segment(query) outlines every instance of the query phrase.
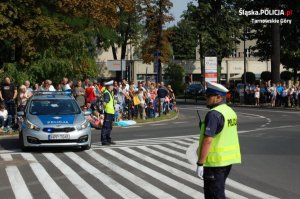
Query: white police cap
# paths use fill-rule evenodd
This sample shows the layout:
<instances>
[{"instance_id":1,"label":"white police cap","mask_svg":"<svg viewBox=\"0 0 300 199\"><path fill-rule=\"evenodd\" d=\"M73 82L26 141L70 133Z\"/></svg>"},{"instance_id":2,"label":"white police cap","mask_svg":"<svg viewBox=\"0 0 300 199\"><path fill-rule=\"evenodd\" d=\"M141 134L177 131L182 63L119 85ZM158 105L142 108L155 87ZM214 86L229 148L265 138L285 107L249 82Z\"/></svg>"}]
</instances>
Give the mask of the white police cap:
<instances>
[{"instance_id":1,"label":"white police cap","mask_svg":"<svg viewBox=\"0 0 300 199\"><path fill-rule=\"evenodd\" d=\"M226 95L229 90L227 88L220 84L212 82L207 82L207 87L206 94L212 94L210 93L216 94L222 96L226 96Z\"/></svg>"},{"instance_id":2,"label":"white police cap","mask_svg":"<svg viewBox=\"0 0 300 199\"><path fill-rule=\"evenodd\" d=\"M104 85L107 86L112 86L114 81L112 80L110 81L105 83Z\"/></svg>"}]
</instances>

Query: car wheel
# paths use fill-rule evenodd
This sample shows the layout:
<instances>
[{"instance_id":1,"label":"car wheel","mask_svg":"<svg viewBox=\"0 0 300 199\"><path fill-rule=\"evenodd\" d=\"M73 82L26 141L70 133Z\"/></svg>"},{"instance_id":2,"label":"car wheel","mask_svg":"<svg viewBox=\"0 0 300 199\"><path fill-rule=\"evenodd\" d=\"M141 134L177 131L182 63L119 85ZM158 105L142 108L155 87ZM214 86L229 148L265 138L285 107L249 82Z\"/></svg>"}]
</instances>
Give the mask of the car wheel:
<instances>
[{"instance_id":1,"label":"car wheel","mask_svg":"<svg viewBox=\"0 0 300 199\"><path fill-rule=\"evenodd\" d=\"M19 134L19 143L20 147L23 152L26 152L30 149L24 145L23 133L21 131Z\"/></svg>"},{"instance_id":2,"label":"car wheel","mask_svg":"<svg viewBox=\"0 0 300 199\"><path fill-rule=\"evenodd\" d=\"M85 150L89 150L91 148L91 144L87 144L89 145L81 146L81 150L84 151Z\"/></svg>"}]
</instances>

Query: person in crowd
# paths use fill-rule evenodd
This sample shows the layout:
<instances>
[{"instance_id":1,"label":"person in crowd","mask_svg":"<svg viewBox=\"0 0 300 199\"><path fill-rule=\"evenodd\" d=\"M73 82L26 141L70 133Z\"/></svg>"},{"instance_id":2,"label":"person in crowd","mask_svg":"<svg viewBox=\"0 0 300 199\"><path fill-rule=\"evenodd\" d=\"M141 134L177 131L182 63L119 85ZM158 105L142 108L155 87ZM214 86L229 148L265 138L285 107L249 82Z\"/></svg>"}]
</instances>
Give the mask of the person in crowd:
<instances>
[{"instance_id":1,"label":"person in crowd","mask_svg":"<svg viewBox=\"0 0 300 199\"><path fill-rule=\"evenodd\" d=\"M6 109L4 104L2 102L0 105L0 120L1 130L4 130L5 126L8 129L10 129L12 124L12 115L9 115L7 110ZM7 130L4 131L7 132Z\"/></svg>"},{"instance_id":2,"label":"person in crowd","mask_svg":"<svg viewBox=\"0 0 300 199\"><path fill-rule=\"evenodd\" d=\"M276 91L277 91L276 96L276 105L277 107L282 105L282 97L283 87L281 83L280 82L277 84Z\"/></svg>"},{"instance_id":3,"label":"person in crowd","mask_svg":"<svg viewBox=\"0 0 300 199\"><path fill-rule=\"evenodd\" d=\"M38 83L36 83L35 82L33 91L39 91L40 89L40 87Z\"/></svg>"},{"instance_id":4,"label":"person in crowd","mask_svg":"<svg viewBox=\"0 0 300 199\"><path fill-rule=\"evenodd\" d=\"M89 87L90 79L88 78L87 77L84 81L83 88L85 89Z\"/></svg>"},{"instance_id":5,"label":"person in crowd","mask_svg":"<svg viewBox=\"0 0 300 199\"><path fill-rule=\"evenodd\" d=\"M169 106L170 108L170 110L172 110L174 105L176 102L176 98L173 90L171 85L168 85L167 89L168 87L168 94L170 102Z\"/></svg>"},{"instance_id":6,"label":"person in crowd","mask_svg":"<svg viewBox=\"0 0 300 199\"><path fill-rule=\"evenodd\" d=\"M96 104L97 99L96 96L96 95L93 84L92 82L89 82L89 87L85 89L86 97L86 102L91 104L92 106L93 111L95 109L93 108Z\"/></svg>"},{"instance_id":7,"label":"person in crowd","mask_svg":"<svg viewBox=\"0 0 300 199\"><path fill-rule=\"evenodd\" d=\"M78 83L77 84L74 91L74 96L76 100L80 107L83 107L85 104L85 90L82 86L82 81L80 80L76 82Z\"/></svg>"},{"instance_id":8,"label":"person in crowd","mask_svg":"<svg viewBox=\"0 0 300 199\"><path fill-rule=\"evenodd\" d=\"M33 91L33 90L30 86L30 82L31 81L28 80L24 81L24 83L25 87L26 85L26 89L28 93L32 93Z\"/></svg>"},{"instance_id":9,"label":"person in crowd","mask_svg":"<svg viewBox=\"0 0 300 199\"><path fill-rule=\"evenodd\" d=\"M70 83L67 77L64 77L62 81L62 91L71 91L71 84L70 86L71 81Z\"/></svg>"},{"instance_id":10,"label":"person in crowd","mask_svg":"<svg viewBox=\"0 0 300 199\"><path fill-rule=\"evenodd\" d=\"M258 85L257 85L255 89L255 106L259 106L260 104L260 89Z\"/></svg>"},{"instance_id":11,"label":"person in crowd","mask_svg":"<svg viewBox=\"0 0 300 199\"><path fill-rule=\"evenodd\" d=\"M17 105L18 111L24 111L24 109L28 100L31 96L32 95L31 92L28 92L26 87L25 85L21 85L19 91L20 89L20 91L18 95L18 107Z\"/></svg>"},{"instance_id":12,"label":"person in crowd","mask_svg":"<svg viewBox=\"0 0 300 199\"><path fill-rule=\"evenodd\" d=\"M204 181L204 198L216 198L225 199L225 183L233 164L241 164L241 155L237 127L238 121L237 115L234 110L227 105L225 100L226 94L228 91L225 87L219 84L207 82L206 99L206 105L210 110L206 115L204 121L200 123L200 135L198 151L198 157L196 173L198 177Z\"/></svg>"},{"instance_id":13,"label":"person in crowd","mask_svg":"<svg viewBox=\"0 0 300 199\"><path fill-rule=\"evenodd\" d=\"M161 82L157 91L157 93L159 100L159 108L158 106L160 113L160 115L163 111L163 106L165 101L165 97L168 95L168 91L167 90L164 86L164 84L165 83Z\"/></svg>"},{"instance_id":14,"label":"person in crowd","mask_svg":"<svg viewBox=\"0 0 300 199\"><path fill-rule=\"evenodd\" d=\"M7 112L8 110L8 115L9 115L13 118L13 122L16 116L16 106L15 101L17 97L18 91L17 93L17 88L11 81L9 77L5 77L4 81L0 88L0 98L2 102L4 102Z\"/></svg>"},{"instance_id":15,"label":"person in crowd","mask_svg":"<svg viewBox=\"0 0 300 199\"><path fill-rule=\"evenodd\" d=\"M284 107L288 107L288 94L289 90L287 86L285 85L284 84L283 88L281 96L282 96L282 102L284 106Z\"/></svg>"},{"instance_id":16,"label":"person in crowd","mask_svg":"<svg viewBox=\"0 0 300 199\"><path fill-rule=\"evenodd\" d=\"M138 114L140 118L144 120L146 119L145 108L145 99L144 90L142 88L142 84L140 83L139 85L138 96L140 103L138 106Z\"/></svg>"},{"instance_id":17,"label":"person in crowd","mask_svg":"<svg viewBox=\"0 0 300 199\"><path fill-rule=\"evenodd\" d=\"M274 107L275 107L276 103L277 88L275 83L273 83L271 87L269 87L270 96L271 100L271 106Z\"/></svg>"}]
</instances>

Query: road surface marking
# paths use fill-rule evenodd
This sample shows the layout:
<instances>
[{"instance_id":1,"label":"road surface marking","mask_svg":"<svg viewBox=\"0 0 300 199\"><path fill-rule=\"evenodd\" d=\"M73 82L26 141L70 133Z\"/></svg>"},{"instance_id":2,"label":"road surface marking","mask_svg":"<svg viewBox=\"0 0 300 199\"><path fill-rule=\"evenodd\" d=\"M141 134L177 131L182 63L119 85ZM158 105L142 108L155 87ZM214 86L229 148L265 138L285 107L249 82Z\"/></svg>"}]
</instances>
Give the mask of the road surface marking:
<instances>
[{"instance_id":1,"label":"road surface marking","mask_svg":"<svg viewBox=\"0 0 300 199\"><path fill-rule=\"evenodd\" d=\"M74 185L85 197L90 198L104 199L104 197L100 194L92 187L85 181L73 170L61 160L58 157L51 153L43 153L43 155L59 169Z\"/></svg>"},{"instance_id":2,"label":"road surface marking","mask_svg":"<svg viewBox=\"0 0 300 199\"><path fill-rule=\"evenodd\" d=\"M65 154L71 159L75 162L83 169L89 173L100 181L117 194L124 198L128 198L138 199L142 198L140 197L110 177L93 166L91 165L79 156L76 154L72 152L66 152Z\"/></svg>"},{"instance_id":3,"label":"road surface marking","mask_svg":"<svg viewBox=\"0 0 300 199\"><path fill-rule=\"evenodd\" d=\"M122 161L127 164L133 167L138 169L143 172L149 175L154 178L155 178L163 183L165 183L169 186L174 188L191 197L196 198L203 198L203 194L202 194L197 190L191 188L179 182L175 181L175 180L164 175L137 162L113 150L109 149L105 149L106 152Z\"/></svg>"},{"instance_id":4,"label":"road surface marking","mask_svg":"<svg viewBox=\"0 0 300 199\"><path fill-rule=\"evenodd\" d=\"M25 199L23 198L29 199L33 198L17 166L9 166L5 168L11 187L16 198L17 199ZM1 154L1 158L5 161L12 161L13 159L11 155L9 154Z\"/></svg>"},{"instance_id":5,"label":"road surface marking","mask_svg":"<svg viewBox=\"0 0 300 199\"><path fill-rule=\"evenodd\" d=\"M36 159L32 154L28 153L21 153L22 157L29 162L29 164L32 169L32 170L37 178L51 198L56 199L65 199L69 198L61 189L51 177L47 172L43 166L39 163L38 163Z\"/></svg>"},{"instance_id":6,"label":"road surface marking","mask_svg":"<svg viewBox=\"0 0 300 199\"><path fill-rule=\"evenodd\" d=\"M93 151L86 151L86 153L90 155L92 157L97 161L110 169L116 173L122 176L136 185L140 187L149 193L157 197L158 198L175 198L172 196L160 189L151 184L139 177L124 169L99 155L99 154Z\"/></svg>"},{"instance_id":7,"label":"road surface marking","mask_svg":"<svg viewBox=\"0 0 300 199\"><path fill-rule=\"evenodd\" d=\"M266 199L266 198L271 199L276 199L278 198L271 195L265 193L255 189L242 184L232 180L228 178L226 181L226 185L227 185L238 190L242 190L241 191L259 198ZM198 159L196 152L198 147L198 143L193 143L189 148L186 153L187 157L191 164L197 161Z\"/></svg>"},{"instance_id":8,"label":"road surface marking","mask_svg":"<svg viewBox=\"0 0 300 199\"><path fill-rule=\"evenodd\" d=\"M162 150L171 154L175 155L184 159L186 159L186 155L179 152L175 151L163 146L155 145L153 146L152 147Z\"/></svg>"}]
</instances>

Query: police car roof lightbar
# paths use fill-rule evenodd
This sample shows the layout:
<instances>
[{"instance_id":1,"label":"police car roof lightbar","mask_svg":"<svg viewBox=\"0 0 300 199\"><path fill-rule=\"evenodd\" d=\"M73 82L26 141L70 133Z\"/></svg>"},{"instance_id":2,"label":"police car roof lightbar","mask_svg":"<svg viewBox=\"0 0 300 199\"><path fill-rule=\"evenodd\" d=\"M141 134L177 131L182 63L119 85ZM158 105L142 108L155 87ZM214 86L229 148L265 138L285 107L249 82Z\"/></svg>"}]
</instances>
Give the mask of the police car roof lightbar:
<instances>
[{"instance_id":1,"label":"police car roof lightbar","mask_svg":"<svg viewBox=\"0 0 300 199\"><path fill-rule=\"evenodd\" d=\"M68 90L66 91L34 91L32 92L34 96L39 95L71 95L72 93L72 92Z\"/></svg>"}]
</instances>

